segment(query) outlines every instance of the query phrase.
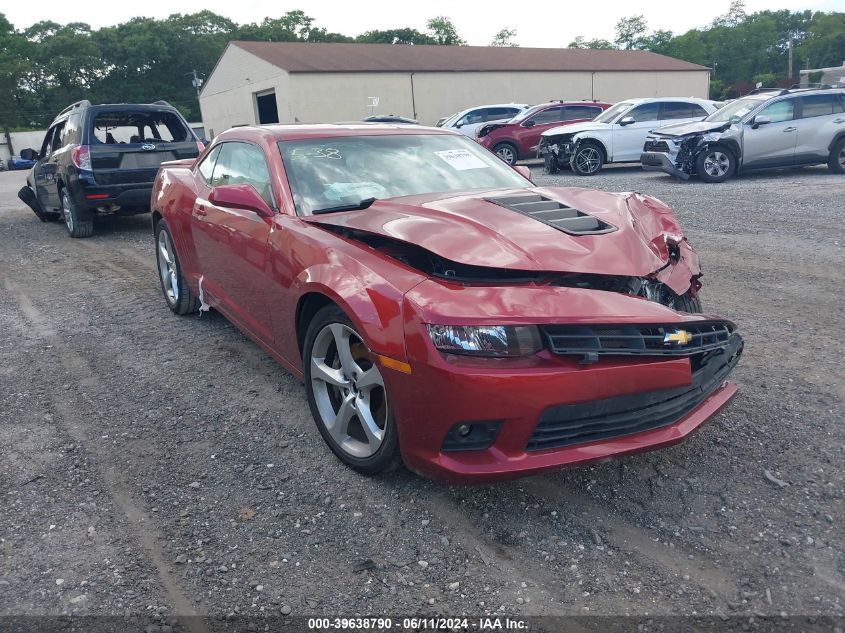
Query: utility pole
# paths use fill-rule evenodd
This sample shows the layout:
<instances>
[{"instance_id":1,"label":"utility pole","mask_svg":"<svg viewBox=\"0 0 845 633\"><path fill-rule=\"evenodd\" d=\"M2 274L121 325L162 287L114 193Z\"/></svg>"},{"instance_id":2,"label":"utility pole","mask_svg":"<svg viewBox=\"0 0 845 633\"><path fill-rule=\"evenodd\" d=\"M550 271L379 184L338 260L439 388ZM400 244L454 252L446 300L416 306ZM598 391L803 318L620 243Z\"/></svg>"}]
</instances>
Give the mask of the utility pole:
<instances>
[{"instance_id":1,"label":"utility pole","mask_svg":"<svg viewBox=\"0 0 845 633\"><path fill-rule=\"evenodd\" d=\"M793 76L793 40L791 36L788 41L788 77L791 83Z\"/></svg>"},{"instance_id":2,"label":"utility pole","mask_svg":"<svg viewBox=\"0 0 845 633\"><path fill-rule=\"evenodd\" d=\"M197 71L194 69L189 73L187 73L188 76L192 76L192 86L195 88L198 98L200 94L200 89L204 81L197 75Z\"/></svg>"}]
</instances>

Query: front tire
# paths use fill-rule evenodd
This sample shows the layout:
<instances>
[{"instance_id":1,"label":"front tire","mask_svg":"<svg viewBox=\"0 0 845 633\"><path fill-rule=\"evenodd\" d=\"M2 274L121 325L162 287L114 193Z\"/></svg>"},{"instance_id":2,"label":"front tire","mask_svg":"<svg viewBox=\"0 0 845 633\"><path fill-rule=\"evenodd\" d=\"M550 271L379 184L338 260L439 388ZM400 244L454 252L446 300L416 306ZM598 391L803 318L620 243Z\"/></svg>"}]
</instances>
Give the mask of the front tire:
<instances>
[{"instance_id":1,"label":"front tire","mask_svg":"<svg viewBox=\"0 0 845 633\"><path fill-rule=\"evenodd\" d=\"M736 167L736 160L732 152L725 147L715 146L702 151L696 158L696 171L698 175L704 182L713 183L725 182L734 172Z\"/></svg>"},{"instance_id":2,"label":"front tire","mask_svg":"<svg viewBox=\"0 0 845 633\"><path fill-rule=\"evenodd\" d=\"M75 203L69 193L67 188L63 188L61 192L62 215L69 235L74 238L81 238L90 237L93 233L93 218L88 214L84 214Z\"/></svg>"},{"instance_id":3,"label":"front tire","mask_svg":"<svg viewBox=\"0 0 845 633\"><path fill-rule=\"evenodd\" d=\"M574 173L583 176L590 176L596 174L602 169L604 162L604 155L602 150L596 143L588 142L580 144L570 160L570 164Z\"/></svg>"},{"instance_id":4,"label":"front tire","mask_svg":"<svg viewBox=\"0 0 845 633\"><path fill-rule=\"evenodd\" d=\"M399 462L398 433L379 366L375 361L375 355L369 350L345 313L333 304L319 310L307 327L303 354L304 378L309 406L321 435L335 455L351 468L366 475L374 475L390 469Z\"/></svg>"},{"instance_id":5,"label":"front tire","mask_svg":"<svg viewBox=\"0 0 845 633\"><path fill-rule=\"evenodd\" d=\"M512 166L515 165L518 159L518 152L516 146L507 142L502 142L497 144L492 148L494 153L498 155L503 161Z\"/></svg>"},{"instance_id":6,"label":"front tire","mask_svg":"<svg viewBox=\"0 0 845 633\"><path fill-rule=\"evenodd\" d=\"M836 142L832 148L828 163L829 170L834 173L841 174L845 174L845 136Z\"/></svg>"},{"instance_id":7,"label":"front tire","mask_svg":"<svg viewBox=\"0 0 845 633\"><path fill-rule=\"evenodd\" d=\"M185 280L175 248L173 239L166 221L162 219L156 225L155 231L156 241L156 258L163 295L168 306L175 314L182 315L197 312L199 308L199 303L192 293Z\"/></svg>"},{"instance_id":8,"label":"front tire","mask_svg":"<svg viewBox=\"0 0 845 633\"><path fill-rule=\"evenodd\" d=\"M551 175L557 174L560 170L556 156L550 152L549 152L544 155L544 170L546 174Z\"/></svg>"}]
</instances>

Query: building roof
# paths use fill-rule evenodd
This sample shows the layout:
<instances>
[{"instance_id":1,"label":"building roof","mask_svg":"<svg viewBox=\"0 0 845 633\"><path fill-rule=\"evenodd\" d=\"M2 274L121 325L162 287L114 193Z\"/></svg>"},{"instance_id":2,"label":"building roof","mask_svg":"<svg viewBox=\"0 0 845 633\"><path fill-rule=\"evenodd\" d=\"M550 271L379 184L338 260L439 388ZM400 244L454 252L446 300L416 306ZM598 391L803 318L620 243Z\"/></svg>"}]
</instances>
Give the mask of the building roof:
<instances>
[{"instance_id":1,"label":"building roof","mask_svg":"<svg viewBox=\"0 0 845 633\"><path fill-rule=\"evenodd\" d=\"M552 71L675 71L709 70L709 68L647 51L627 50L459 46L377 44L234 41L230 43L290 73L349 72L431 72Z\"/></svg>"}]
</instances>

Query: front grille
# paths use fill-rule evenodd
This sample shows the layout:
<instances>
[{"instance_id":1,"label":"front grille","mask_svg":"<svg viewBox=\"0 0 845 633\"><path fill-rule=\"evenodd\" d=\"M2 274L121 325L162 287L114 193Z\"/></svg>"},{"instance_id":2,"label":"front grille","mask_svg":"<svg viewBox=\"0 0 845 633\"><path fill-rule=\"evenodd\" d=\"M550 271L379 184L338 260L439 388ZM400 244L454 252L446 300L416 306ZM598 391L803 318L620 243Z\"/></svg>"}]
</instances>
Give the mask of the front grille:
<instances>
[{"instance_id":1,"label":"front grille","mask_svg":"<svg viewBox=\"0 0 845 633\"><path fill-rule=\"evenodd\" d=\"M543 325L541 330L551 351L560 355L637 355L660 356L687 356L721 347L728 341L736 326L726 321L708 321L660 325L650 324L633 324L611 325L597 324L575 325ZM687 344L671 341L672 335L687 332L691 338Z\"/></svg>"},{"instance_id":2,"label":"front grille","mask_svg":"<svg viewBox=\"0 0 845 633\"><path fill-rule=\"evenodd\" d=\"M666 153L670 152L668 144L665 141L647 140L644 146L644 152L661 152Z\"/></svg>"},{"instance_id":3,"label":"front grille","mask_svg":"<svg viewBox=\"0 0 845 633\"><path fill-rule=\"evenodd\" d=\"M568 234L575 235L588 235L609 233L617 229L613 226L596 217L541 195L537 194L518 194L493 198L486 198L487 201L520 213Z\"/></svg>"},{"instance_id":4,"label":"front grille","mask_svg":"<svg viewBox=\"0 0 845 633\"><path fill-rule=\"evenodd\" d=\"M614 438L671 425L681 419L707 398L715 389L721 385L738 361L743 347L742 337L734 333L719 349L701 354L691 359L693 372L690 386L652 391L576 404L552 406L543 412L526 446L527 451L538 451Z\"/></svg>"}]
</instances>

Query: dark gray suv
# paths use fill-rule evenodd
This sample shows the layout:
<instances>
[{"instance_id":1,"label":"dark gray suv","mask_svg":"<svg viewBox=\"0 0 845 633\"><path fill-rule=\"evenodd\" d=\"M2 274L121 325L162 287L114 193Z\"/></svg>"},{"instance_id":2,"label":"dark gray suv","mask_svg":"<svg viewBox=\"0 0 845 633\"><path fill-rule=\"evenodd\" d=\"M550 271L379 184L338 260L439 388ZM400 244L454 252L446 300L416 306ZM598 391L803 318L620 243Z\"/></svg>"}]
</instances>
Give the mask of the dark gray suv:
<instances>
[{"instance_id":1,"label":"dark gray suv","mask_svg":"<svg viewBox=\"0 0 845 633\"><path fill-rule=\"evenodd\" d=\"M722 182L734 174L757 169L822 164L827 163L831 171L845 174L845 89L820 88L767 91L758 91L729 103L700 122L665 126L651 131L646 139L641 160L644 169L664 171L682 179L695 175L707 182Z\"/></svg>"},{"instance_id":2,"label":"dark gray suv","mask_svg":"<svg viewBox=\"0 0 845 633\"><path fill-rule=\"evenodd\" d=\"M43 222L64 220L71 237L89 237L93 232L93 218L99 214L132 214L148 212L153 182L162 161L196 158L203 146L177 109L164 101L148 104L127 104L93 105L87 100L74 103L59 114L48 129L34 165L18 195Z\"/></svg>"}]
</instances>

